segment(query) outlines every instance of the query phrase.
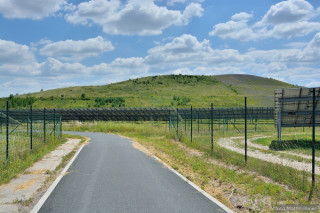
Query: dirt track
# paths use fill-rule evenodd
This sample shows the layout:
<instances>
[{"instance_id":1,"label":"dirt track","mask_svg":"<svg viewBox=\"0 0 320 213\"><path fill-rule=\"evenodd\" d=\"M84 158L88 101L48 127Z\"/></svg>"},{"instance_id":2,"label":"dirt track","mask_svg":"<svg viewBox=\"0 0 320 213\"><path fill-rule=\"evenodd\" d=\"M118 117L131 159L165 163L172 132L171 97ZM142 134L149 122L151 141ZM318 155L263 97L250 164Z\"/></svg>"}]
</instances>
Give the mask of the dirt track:
<instances>
[{"instance_id":1,"label":"dirt track","mask_svg":"<svg viewBox=\"0 0 320 213\"><path fill-rule=\"evenodd\" d=\"M309 172L311 172L311 163L306 162L302 162L277 155L276 153L268 153L261 151L260 151L256 149L264 150L268 150L268 147L263 145L253 144L249 139L248 141L248 153L247 151L248 156L252 157L266 161L282 165L291 167L298 170ZM233 140L237 139L242 138L244 137L232 137L228 138L223 138L218 140L218 144L221 146L230 150L244 155L244 148L239 147L238 143ZM300 154L291 153L286 151L279 151L279 153L284 153L288 155L293 155L301 157L307 159L311 159L311 156L304 155ZM316 174L320 174L320 169L319 164L316 164L315 171ZM320 162L320 159L316 157L316 161ZM243 139L243 143L244 145L244 141Z\"/></svg>"}]
</instances>

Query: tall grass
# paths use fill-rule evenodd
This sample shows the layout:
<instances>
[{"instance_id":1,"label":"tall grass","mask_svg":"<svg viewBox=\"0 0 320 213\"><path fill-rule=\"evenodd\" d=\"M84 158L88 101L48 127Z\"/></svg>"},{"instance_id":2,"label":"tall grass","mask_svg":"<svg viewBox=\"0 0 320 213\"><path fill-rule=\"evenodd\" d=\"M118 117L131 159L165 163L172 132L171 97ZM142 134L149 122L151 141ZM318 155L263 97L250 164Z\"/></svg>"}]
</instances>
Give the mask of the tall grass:
<instances>
[{"instance_id":1,"label":"tall grass","mask_svg":"<svg viewBox=\"0 0 320 213\"><path fill-rule=\"evenodd\" d=\"M53 150L58 146L67 140L63 137L54 137L54 135L49 132L46 135L46 140L44 143L43 137L44 139L43 132L35 131L33 132L32 149L31 148L30 135L23 127L14 131L9 134L8 159L7 161L6 156L6 148L7 147L5 130L0 132L0 184L6 183L10 180L30 166L35 162L39 160L47 153ZM35 130L38 128L34 125Z\"/></svg>"}]
</instances>

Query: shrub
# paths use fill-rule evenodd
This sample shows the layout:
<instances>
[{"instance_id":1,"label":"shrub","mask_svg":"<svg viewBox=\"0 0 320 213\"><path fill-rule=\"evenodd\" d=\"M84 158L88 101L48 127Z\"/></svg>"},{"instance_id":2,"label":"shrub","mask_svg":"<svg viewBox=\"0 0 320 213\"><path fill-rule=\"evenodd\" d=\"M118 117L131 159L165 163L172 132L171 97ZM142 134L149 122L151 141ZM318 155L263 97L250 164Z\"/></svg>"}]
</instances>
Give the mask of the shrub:
<instances>
[{"instance_id":1,"label":"shrub","mask_svg":"<svg viewBox=\"0 0 320 213\"><path fill-rule=\"evenodd\" d=\"M270 145L269 148L269 149L276 150L280 150L295 149L300 148L307 149L311 149L312 147L312 141L308 140L282 140L281 143L277 140L273 140ZM315 148L319 150L320 148L320 141L316 141L315 144Z\"/></svg>"},{"instance_id":2,"label":"shrub","mask_svg":"<svg viewBox=\"0 0 320 213\"><path fill-rule=\"evenodd\" d=\"M32 105L36 100L36 98L31 96L29 96L25 98L17 98L10 95L8 99L8 103L10 108L17 108L26 107Z\"/></svg>"},{"instance_id":3,"label":"shrub","mask_svg":"<svg viewBox=\"0 0 320 213\"><path fill-rule=\"evenodd\" d=\"M122 97L108 97L104 98L98 97L95 99L95 105L93 106L97 107L101 107L107 104L111 104L111 107L124 107L125 105L125 99Z\"/></svg>"},{"instance_id":4,"label":"shrub","mask_svg":"<svg viewBox=\"0 0 320 213\"><path fill-rule=\"evenodd\" d=\"M81 95L81 99L84 100L86 96L85 93L82 93Z\"/></svg>"}]
</instances>

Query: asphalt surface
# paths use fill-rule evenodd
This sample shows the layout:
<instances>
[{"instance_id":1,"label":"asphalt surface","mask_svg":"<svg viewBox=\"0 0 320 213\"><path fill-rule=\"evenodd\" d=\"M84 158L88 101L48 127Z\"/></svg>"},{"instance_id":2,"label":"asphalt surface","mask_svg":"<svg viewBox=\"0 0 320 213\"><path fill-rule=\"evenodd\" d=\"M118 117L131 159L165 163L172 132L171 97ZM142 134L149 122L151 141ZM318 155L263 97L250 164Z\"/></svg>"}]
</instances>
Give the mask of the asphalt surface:
<instances>
[{"instance_id":1,"label":"asphalt surface","mask_svg":"<svg viewBox=\"0 0 320 213\"><path fill-rule=\"evenodd\" d=\"M134 148L130 140L115 135L99 133L79 133L73 134L83 135L91 138L90 144L84 147L76 159L68 170L69 174L64 176L41 208L39 212L47 213L50 212L111 212L120 213L124 212L135 213L149 213L166 212L170 213L181 212L185 213L216 212L226 212L172 172L151 157Z\"/></svg>"}]
</instances>

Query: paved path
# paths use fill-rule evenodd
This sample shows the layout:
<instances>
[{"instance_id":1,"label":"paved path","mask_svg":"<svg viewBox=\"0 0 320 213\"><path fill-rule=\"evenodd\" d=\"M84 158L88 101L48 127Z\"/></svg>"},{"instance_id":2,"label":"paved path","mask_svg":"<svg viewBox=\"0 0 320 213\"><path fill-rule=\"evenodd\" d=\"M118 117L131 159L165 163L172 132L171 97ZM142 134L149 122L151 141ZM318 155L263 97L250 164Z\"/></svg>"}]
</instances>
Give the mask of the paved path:
<instances>
[{"instance_id":1,"label":"paved path","mask_svg":"<svg viewBox=\"0 0 320 213\"><path fill-rule=\"evenodd\" d=\"M83 135L91 138L90 144L84 147L76 159L68 170L69 174L63 177L52 193L41 208L39 212L66 212L70 213L75 212L114 212L118 213L127 212L135 212L140 213L149 212L181 212L186 213L190 212L194 213L207 212L225 212L218 206L181 179L175 174L153 159L142 152L134 148L129 140L115 135L99 133L74 133L76 134Z\"/></svg>"}]
</instances>

